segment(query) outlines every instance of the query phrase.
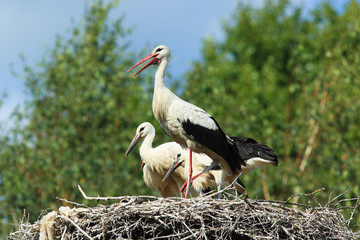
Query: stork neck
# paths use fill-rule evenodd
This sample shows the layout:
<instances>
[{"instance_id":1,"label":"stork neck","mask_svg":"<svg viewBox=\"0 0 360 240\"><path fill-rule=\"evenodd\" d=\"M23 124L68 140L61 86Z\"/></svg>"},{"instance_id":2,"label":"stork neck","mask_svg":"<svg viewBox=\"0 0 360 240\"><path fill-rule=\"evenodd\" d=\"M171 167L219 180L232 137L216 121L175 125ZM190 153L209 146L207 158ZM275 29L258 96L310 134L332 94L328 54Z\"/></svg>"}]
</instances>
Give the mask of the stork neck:
<instances>
[{"instance_id":1,"label":"stork neck","mask_svg":"<svg viewBox=\"0 0 360 240\"><path fill-rule=\"evenodd\" d=\"M142 156L144 156L148 153L153 149L152 144L155 137L155 133L153 133L148 135L144 138L139 150L141 156L143 160L147 158L143 158Z\"/></svg>"},{"instance_id":2,"label":"stork neck","mask_svg":"<svg viewBox=\"0 0 360 240\"><path fill-rule=\"evenodd\" d=\"M161 87L165 87L164 80L165 75L166 71L169 62L165 57L159 65L156 71L155 76L155 89Z\"/></svg>"},{"instance_id":3,"label":"stork neck","mask_svg":"<svg viewBox=\"0 0 360 240\"><path fill-rule=\"evenodd\" d=\"M152 107L153 113L155 117L160 123L163 129L166 127L162 124L166 121L166 114L168 110L168 108L173 100L176 99L176 94L172 93L170 89L165 86L164 79L165 72L169 62L169 58L164 58L158 67L155 76L154 94L153 95Z\"/></svg>"}]
</instances>

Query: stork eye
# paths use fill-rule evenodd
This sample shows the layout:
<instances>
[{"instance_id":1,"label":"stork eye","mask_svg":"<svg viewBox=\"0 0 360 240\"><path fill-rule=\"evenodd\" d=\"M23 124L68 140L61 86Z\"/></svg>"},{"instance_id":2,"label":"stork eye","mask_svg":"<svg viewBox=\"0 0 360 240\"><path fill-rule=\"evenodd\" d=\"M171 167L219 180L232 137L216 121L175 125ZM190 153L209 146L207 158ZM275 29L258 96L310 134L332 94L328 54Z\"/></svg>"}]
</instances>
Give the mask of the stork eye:
<instances>
[{"instance_id":1,"label":"stork eye","mask_svg":"<svg viewBox=\"0 0 360 240\"><path fill-rule=\"evenodd\" d=\"M144 128L143 126L141 129L140 127L140 132L143 132Z\"/></svg>"},{"instance_id":2,"label":"stork eye","mask_svg":"<svg viewBox=\"0 0 360 240\"><path fill-rule=\"evenodd\" d=\"M157 51L155 52L161 52L159 51L163 50L163 48L159 48L155 50Z\"/></svg>"}]
</instances>

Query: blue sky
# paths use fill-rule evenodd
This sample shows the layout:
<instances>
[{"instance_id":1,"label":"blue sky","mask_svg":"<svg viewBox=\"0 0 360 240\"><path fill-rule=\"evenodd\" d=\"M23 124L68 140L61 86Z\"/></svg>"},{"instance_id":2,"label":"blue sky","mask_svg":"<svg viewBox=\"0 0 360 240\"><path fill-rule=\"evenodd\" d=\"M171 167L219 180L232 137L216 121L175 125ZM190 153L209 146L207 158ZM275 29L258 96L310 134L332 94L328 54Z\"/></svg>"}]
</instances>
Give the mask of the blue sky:
<instances>
[{"instance_id":1,"label":"blue sky","mask_svg":"<svg viewBox=\"0 0 360 240\"><path fill-rule=\"evenodd\" d=\"M112 16L120 16L125 12L124 27L135 27L134 32L128 37L131 42L130 51L138 52L146 46L150 46L149 51L158 44L165 44L171 48L173 59L169 70L174 77L179 78L189 69L191 61L199 59L202 40L210 35L218 39L222 39L221 18L230 19L237 5L237 0L216 1L212 0L184 0L180 1L162 0L123 0L116 9L112 12ZM9 116L15 106L24 102L26 98L24 83L22 77L22 66L19 55L23 54L28 64L35 66L41 59L47 49L51 49L54 43L56 35L65 35L67 30L72 26L71 19L77 24L83 15L86 0L70 1L72 0L52 1L47 0L21 1L1 0L0 5L0 94L6 92L8 96L0 110L0 121L6 128L10 127ZM295 2L309 9L315 6L319 1L304 0ZM251 1L255 6L262 6L262 0ZM19 77L14 77L11 73L11 69L18 73ZM343 6L344 0L336 1L336 5Z\"/></svg>"}]
</instances>

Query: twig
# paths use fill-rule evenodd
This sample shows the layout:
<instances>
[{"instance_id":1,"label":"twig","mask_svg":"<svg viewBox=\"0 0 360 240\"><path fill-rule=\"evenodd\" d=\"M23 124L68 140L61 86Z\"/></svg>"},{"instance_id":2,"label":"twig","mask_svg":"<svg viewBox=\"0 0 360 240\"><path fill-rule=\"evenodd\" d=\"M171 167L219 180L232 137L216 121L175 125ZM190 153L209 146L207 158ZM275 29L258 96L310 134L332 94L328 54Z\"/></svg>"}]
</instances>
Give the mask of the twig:
<instances>
[{"instance_id":1,"label":"twig","mask_svg":"<svg viewBox=\"0 0 360 240\"><path fill-rule=\"evenodd\" d=\"M320 188L322 189L319 189L307 194L302 193L298 193L294 194L288 198L286 202L289 202L290 204L290 200L295 197L297 196L301 196L310 197L312 198L313 194L314 196L315 194L325 190L325 188Z\"/></svg>"},{"instance_id":2,"label":"twig","mask_svg":"<svg viewBox=\"0 0 360 240\"><path fill-rule=\"evenodd\" d=\"M67 230L67 226L65 226L61 237L61 240L63 240L65 236Z\"/></svg>"},{"instance_id":3,"label":"twig","mask_svg":"<svg viewBox=\"0 0 360 240\"><path fill-rule=\"evenodd\" d=\"M349 189L347 189L347 190L335 197L331 200L328 202L328 206L330 206L332 202L333 202L337 199L345 194L351 190ZM339 204L335 204L334 209L337 205Z\"/></svg>"},{"instance_id":4,"label":"twig","mask_svg":"<svg viewBox=\"0 0 360 240\"><path fill-rule=\"evenodd\" d=\"M71 201L57 197L55 199L68 203L69 203L76 206L87 207L87 205L83 204L81 204Z\"/></svg>"},{"instance_id":5,"label":"twig","mask_svg":"<svg viewBox=\"0 0 360 240\"><path fill-rule=\"evenodd\" d=\"M357 196L357 200L353 210L351 213L351 214L348 220L347 221L347 225L349 226L351 221L353 218L353 216L355 212L360 205L359 202L360 198L357 192L355 192Z\"/></svg>"},{"instance_id":6,"label":"twig","mask_svg":"<svg viewBox=\"0 0 360 240\"><path fill-rule=\"evenodd\" d=\"M72 220L70 218L60 215L57 216L61 218L62 218L67 221L68 221L72 224L85 236L89 239L91 240L95 240L90 236L82 229Z\"/></svg>"},{"instance_id":7,"label":"twig","mask_svg":"<svg viewBox=\"0 0 360 240\"><path fill-rule=\"evenodd\" d=\"M268 203L270 205L274 204L285 205L299 206L300 207L309 208L310 206L305 204L289 202L287 201L271 200L265 200L257 199L259 200L255 200L260 203L266 203L264 204ZM316 207L315 209L317 209ZM319 207L318 209L320 209Z\"/></svg>"},{"instance_id":8,"label":"twig","mask_svg":"<svg viewBox=\"0 0 360 240\"><path fill-rule=\"evenodd\" d=\"M109 197L99 197L101 196L95 197L90 197L86 195L86 194L80 186L79 184L78 187L78 188L81 193L85 199L90 200L97 200L97 201L101 200L105 201L114 200L122 200L132 198L134 198L134 197L127 196ZM147 199L158 199L158 197L154 196L136 196L135 198L138 199L144 198Z\"/></svg>"}]
</instances>

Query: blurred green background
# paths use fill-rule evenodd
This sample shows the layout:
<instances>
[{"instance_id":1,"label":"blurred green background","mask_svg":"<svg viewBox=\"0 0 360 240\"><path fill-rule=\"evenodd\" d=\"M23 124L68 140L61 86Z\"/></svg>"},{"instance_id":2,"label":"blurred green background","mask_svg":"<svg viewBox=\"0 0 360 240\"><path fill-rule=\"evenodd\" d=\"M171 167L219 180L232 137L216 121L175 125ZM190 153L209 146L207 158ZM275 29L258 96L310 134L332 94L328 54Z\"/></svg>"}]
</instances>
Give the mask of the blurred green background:
<instances>
[{"instance_id":1,"label":"blurred green background","mask_svg":"<svg viewBox=\"0 0 360 240\"><path fill-rule=\"evenodd\" d=\"M280 157L279 167L268 167L242 176L250 198L261 198L283 200L296 193L309 193L323 187L327 190L315 195L326 204L327 200L349 190L342 198L358 198L360 173L360 4L356 1L349 1L341 11L335 9L330 3L324 2L304 16L302 9L284 0L267 2L261 7L253 7L242 2L223 23L224 39L218 40L210 36L203 40L201 58L193 62L184 80L176 80L169 75L169 86L184 99L201 107L214 116L228 135L251 137L272 147ZM158 132L154 146L171 140L165 135L152 115L151 106L153 83L153 71L146 71L133 79L126 70L156 46L147 47L136 52L129 52L127 39L131 39L131 26L124 26L122 18L109 20L109 13L119 3L94 0L86 9L81 23L73 24L69 36L58 36L53 49L44 53L42 60L35 66L30 65L23 59L24 79L29 98L25 104L25 111L15 108L12 116L13 126L0 134L0 232L6 233L17 228L12 225L23 218L24 208L30 221L35 221L44 210L56 209L64 203L54 198L57 197L80 203L93 204L84 200L77 188L79 183L89 196L107 196L157 194L145 186L140 168L140 157L135 153L125 159L124 154L139 124L145 121L153 123ZM359 230L359 215L357 211L351 224L352 230ZM343 201L342 206L355 206L355 201ZM6 103L6 96L0 95L0 106ZM309 200L298 198L298 202Z\"/></svg>"}]
</instances>

